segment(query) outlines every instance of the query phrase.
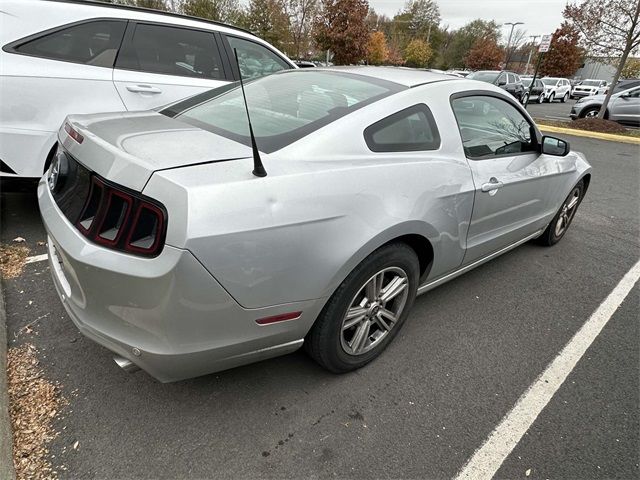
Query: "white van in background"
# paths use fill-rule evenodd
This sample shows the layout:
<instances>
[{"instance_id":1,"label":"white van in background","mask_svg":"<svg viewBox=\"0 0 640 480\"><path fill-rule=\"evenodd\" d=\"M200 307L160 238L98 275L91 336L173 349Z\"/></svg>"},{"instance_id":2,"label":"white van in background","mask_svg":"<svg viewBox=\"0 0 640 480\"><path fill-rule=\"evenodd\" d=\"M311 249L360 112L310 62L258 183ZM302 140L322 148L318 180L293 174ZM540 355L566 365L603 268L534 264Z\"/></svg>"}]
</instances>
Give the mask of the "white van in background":
<instances>
[{"instance_id":1,"label":"white van in background","mask_svg":"<svg viewBox=\"0 0 640 480\"><path fill-rule=\"evenodd\" d=\"M284 69L297 68L287 57L269 44L239 28L196 18L138 8L75 0L3 0L0 17L0 177L40 177L46 169L54 151L57 131L67 114L151 109L240 79L232 49L237 49L243 78L257 77Z\"/></svg>"}]
</instances>

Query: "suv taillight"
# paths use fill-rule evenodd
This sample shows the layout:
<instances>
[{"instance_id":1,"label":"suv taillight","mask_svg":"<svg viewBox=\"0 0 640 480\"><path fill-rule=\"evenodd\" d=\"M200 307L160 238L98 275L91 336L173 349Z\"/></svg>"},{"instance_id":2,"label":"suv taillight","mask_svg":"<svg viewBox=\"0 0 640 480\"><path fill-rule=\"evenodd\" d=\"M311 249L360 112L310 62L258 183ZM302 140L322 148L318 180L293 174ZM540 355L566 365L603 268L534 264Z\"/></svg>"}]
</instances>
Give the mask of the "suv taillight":
<instances>
[{"instance_id":1,"label":"suv taillight","mask_svg":"<svg viewBox=\"0 0 640 480\"><path fill-rule=\"evenodd\" d=\"M93 174L89 194L76 224L79 231L90 240L106 247L148 257L156 256L162 251L166 231L167 215L163 206L157 202L139 194L108 183Z\"/></svg>"}]
</instances>

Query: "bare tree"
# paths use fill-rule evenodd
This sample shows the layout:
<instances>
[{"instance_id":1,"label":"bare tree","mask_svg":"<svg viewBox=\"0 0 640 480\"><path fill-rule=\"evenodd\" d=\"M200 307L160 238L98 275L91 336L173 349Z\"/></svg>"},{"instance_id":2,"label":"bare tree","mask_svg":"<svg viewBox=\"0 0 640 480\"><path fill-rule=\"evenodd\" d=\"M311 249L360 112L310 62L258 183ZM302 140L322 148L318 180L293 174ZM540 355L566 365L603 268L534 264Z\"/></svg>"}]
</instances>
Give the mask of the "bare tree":
<instances>
[{"instance_id":1,"label":"bare tree","mask_svg":"<svg viewBox=\"0 0 640 480\"><path fill-rule=\"evenodd\" d=\"M289 0L288 3L291 28L291 33L296 59L300 59L303 51L303 57L306 58L311 44L313 23L318 10L318 0Z\"/></svg>"},{"instance_id":2,"label":"bare tree","mask_svg":"<svg viewBox=\"0 0 640 480\"><path fill-rule=\"evenodd\" d=\"M630 54L640 46L640 0L586 0L582 3L567 4L563 14L582 34L584 43L592 55L607 57L619 57L617 66L612 85L616 85L620 77L621 72ZM598 118L603 119L614 88L609 89L599 113Z\"/></svg>"}]
</instances>

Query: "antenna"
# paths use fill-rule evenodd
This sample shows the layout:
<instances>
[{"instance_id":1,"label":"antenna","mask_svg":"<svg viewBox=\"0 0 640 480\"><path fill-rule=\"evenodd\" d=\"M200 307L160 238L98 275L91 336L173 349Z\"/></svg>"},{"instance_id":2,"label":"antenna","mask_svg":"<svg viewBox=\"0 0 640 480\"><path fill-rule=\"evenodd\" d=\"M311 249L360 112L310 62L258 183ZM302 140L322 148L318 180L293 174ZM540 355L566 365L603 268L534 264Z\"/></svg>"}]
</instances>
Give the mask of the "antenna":
<instances>
[{"instance_id":1,"label":"antenna","mask_svg":"<svg viewBox=\"0 0 640 480\"><path fill-rule=\"evenodd\" d=\"M240 68L237 49L234 48L234 51L236 63L240 76L240 82L248 123L250 136L253 155L254 168L252 174L258 177L263 177L267 176L267 173L263 166L257 146L254 133L252 127L248 106Z\"/></svg>"}]
</instances>

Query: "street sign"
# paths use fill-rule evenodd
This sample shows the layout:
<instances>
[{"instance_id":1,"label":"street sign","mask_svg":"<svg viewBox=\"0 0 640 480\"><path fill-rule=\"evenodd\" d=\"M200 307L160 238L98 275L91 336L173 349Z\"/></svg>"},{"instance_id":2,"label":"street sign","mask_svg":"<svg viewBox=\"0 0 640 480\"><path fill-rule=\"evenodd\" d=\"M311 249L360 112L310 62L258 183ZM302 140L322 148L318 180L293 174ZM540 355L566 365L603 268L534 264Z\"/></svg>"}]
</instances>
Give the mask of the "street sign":
<instances>
[{"instance_id":1,"label":"street sign","mask_svg":"<svg viewBox=\"0 0 640 480\"><path fill-rule=\"evenodd\" d=\"M550 46L552 38L552 35L543 35L542 38L538 51L541 53L544 53L549 51Z\"/></svg>"}]
</instances>

